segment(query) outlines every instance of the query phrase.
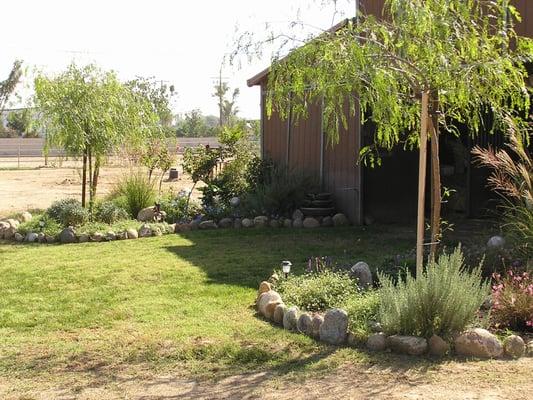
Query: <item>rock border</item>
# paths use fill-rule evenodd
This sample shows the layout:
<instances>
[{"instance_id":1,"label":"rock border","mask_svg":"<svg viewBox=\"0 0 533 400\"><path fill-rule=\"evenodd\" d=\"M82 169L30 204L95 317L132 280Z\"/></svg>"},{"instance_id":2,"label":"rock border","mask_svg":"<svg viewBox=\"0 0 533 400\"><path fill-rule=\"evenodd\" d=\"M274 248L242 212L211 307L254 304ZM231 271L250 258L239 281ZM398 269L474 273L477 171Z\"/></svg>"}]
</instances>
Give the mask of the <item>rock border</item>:
<instances>
[{"instance_id":1,"label":"rock border","mask_svg":"<svg viewBox=\"0 0 533 400\"><path fill-rule=\"evenodd\" d=\"M518 335L509 335L502 344L498 338L487 330L480 328L469 329L456 336L451 343L436 335L428 339L422 337L395 335L387 336L382 330L381 325L377 322L372 323L371 329L374 333L369 336L365 343L358 342L354 335L348 330L348 313L341 309L328 309L325 314L302 312L295 306L289 307L284 304L280 294L273 290L271 282L276 282L278 278L275 274L269 280L260 283L257 299L255 304L258 314L273 324L293 332L303 334L319 341L338 346L346 345L365 349L372 352L392 352L412 356L423 356L442 357L453 354L468 358L492 359L499 358L516 359L522 357L533 357L533 339L527 343Z\"/></svg>"},{"instance_id":2,"label":"rock border","mask_svg":"<svg viewBox=\"0 0 533 400\"><path fill-rule=\"evenodd\" d=\"M33 217L26 211L20 214L21 221L14 219L8 219L0 220L0 240L9 240L21 243L59 243L64 244L73 243L100 242L133 239L185 232L198 229L202 230L223 229L249 229L253 228L260 229L268 228L273 229L289 228L296 229L312 229L322 227L330 227L349 226L349 221L344 214L338 213L333 216L321 217L307 217L302 219L298 213L294 212L294 218L269 218L265 216L258 216L254 218L223 218L218 221L212 220L195 220L185 223L168 224L168 231L163 231L157 227L151 227L148 223L138 222L142 225L138 229L132 228L119 232L114 232L110 230L106 232L84 233L77 234L74 227L64 228L56 237L37 232L28 232L25 236L18 232L19 223L28 222Z\"/></svg>"}]
</instances>

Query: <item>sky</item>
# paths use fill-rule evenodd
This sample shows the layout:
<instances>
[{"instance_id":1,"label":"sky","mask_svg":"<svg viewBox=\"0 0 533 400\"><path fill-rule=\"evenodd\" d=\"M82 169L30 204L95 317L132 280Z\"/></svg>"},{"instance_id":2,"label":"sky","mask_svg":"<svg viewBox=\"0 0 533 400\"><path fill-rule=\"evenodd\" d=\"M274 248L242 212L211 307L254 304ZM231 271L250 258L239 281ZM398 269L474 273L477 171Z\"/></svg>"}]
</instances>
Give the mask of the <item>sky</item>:
<instances>
[{"instance_id":1,"label":"sky","mask_svg":"<svg viewBox=\"0 0 533 400\"><path fill-rule=\"evenodd\" d=\"M31 93L31 73L36 69L50 75L61 72L73 61L80 65L95 63L105 70L114 70L123 81L137 76L154 77L174 86L178 94L173 103L174 113L182 113L198 108L205 114L218 114L216 100L212 97L213 87L223 59L235 48L235 40L242 32L253 32L258 41L269 31L287 32L290 21L297 19L305 21L306 27L298 31L298 35L304 35L326 29L346 16L353 16L356 0L337 0L336 11L332 6L333 0L152 0L148 1L132 0L15 0L0 3L2 34L0 41L0 80L5 79L15 59L22 59L28 68L26 81L20 91L25 104ZM222 74L232 88L239 87L240 95L237 102L241 117L252 119L259 117L259 89L246 87L246 80L269 65L272 49L267 49L262 57L249 61L242 57L238 65L225 65Z\"/></svg>"}]
</instances>

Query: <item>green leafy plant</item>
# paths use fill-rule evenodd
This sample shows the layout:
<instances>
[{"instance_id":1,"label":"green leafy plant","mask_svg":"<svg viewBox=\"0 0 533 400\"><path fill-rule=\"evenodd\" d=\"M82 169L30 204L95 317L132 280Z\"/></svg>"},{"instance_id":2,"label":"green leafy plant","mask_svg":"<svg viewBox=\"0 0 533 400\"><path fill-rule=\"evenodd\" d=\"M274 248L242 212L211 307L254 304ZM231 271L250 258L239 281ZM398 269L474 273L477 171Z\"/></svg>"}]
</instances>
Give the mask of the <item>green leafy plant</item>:
<instances>
[{"instance_id":1,"label":"green leafy plant","mask_svg":"<svg viewBox=\"0 0 533 400\"><path fill-rule=\"evenodd\" d=\"M448 337L454 333L462 331L475 317L477 311L485 299L489 291L489 286L487 282L482 280L480 267L470 271L465 267L461 248L457 247L452 254L442 254L436 262L430 262L424 272L415 278L409 272L405 280L401 280L395 285L391 279L383 274L379 275L382 286L380 293L379 319L388 334L397 334L412 335L428 337L434 334L444 337Z\"/></svg>"},{"instance_id":2,"label":"green leafy plant","mask_svg":"<svg viewBox=\"0 0 533 400\"><path fill-rule=\"evenodd\" d=\"M110 197L112 199L116 199L118 205L126 209L130 216L135 219L141 209L153 205L156 200L156 190L146 175L140 172L134 172L134 173L123 176L116 184Z\"/></svg>"},{"instance_id":3,"label":"green leafy plant","mask_svg":"<svg viewBox=\"0 0 533 400\"><path fill-rule=\"evenodd\" d=\"M379 291L375 290L371 290L353 295L349 297L341 308L347 311L349 322L349 329L358 341L363 342L369 337L372 332L369 325L369 322L378 320L378 315L380 300Z\"/></svg>"},{"instance_id":4,"label":"green leafy plant","mask_svg":"<svg viewBox=\"0 0 533 400\"><path fill-rule=\"evenodd\" d=\"M65 227L70 226L78 226L88 221L90 216L88 210L82 207L81 203L75 199L63 199L55 202L47 209L46 214L53 219Z\"/></svg>"},{"instance_id":5,"label":"green leafy plant","mask_svg":"<svg viewBox=\"0 0 533 400\"><path fill-rule=\"evenodd\" d=\"M357 283L345 273L327 270L317 274L291 275L286 279L281 279L277 284L276 289L287 304L296 305L302 309L309 311L324 311L331 308L340 307L352 297L358 293Z\"/></svg>"},{"instance_id":6,"label":"green leafy plant","mask_svg":"<svg viewBox=\"0 0 533 400\"><path fill-rule=\"evenodd\" d=\"M25 235L30 232L38 233L42 232L46 235L50 236L54 236L58 235L62 231L62 227L55 219L51 218L48 214L45 213L40 215L35 215L30 221L20 224L18 228L18 232L23 235Z\"/></svg>"},{"instance_id":7,"label":"green leafy plant","mask_svg":"<svg viewBox=\"0 0 533 400\"><path fill-rule=\"evenodd\" d=\"M97 213L97 219L108 224L111 224L121 220L129 219L129 213L123 208L111 201L105 201L99 205Z\"/></svg>"},{"instance_id":8,"label":"green leafy plant","mask_svg":"<svg viewBox=\"0 0 533 400\"><path fill-rule=\"evenodd\" d=\"M491 316L498 327L504 327L519 331L533 330L533 277L527 272L520 273L512 270L506 273L503 277L499 274L493 274L494 282L492 287L493 307Z\"/></svg>"},{"instance_id":9,"label":"green leafy plant","mask_svg":"<svg viewBox=\"0 0 533 400\"><path fill-rule=\"evenodd\" d=\"M169 193L161 198L160 203L162 212L163 211L167 213L166 220L169 223L174 223L182 221L188 221L195 217L200 211L198 205L193 202L188 205L187 202L188 198L188 194L182 191L176 195Z\"/></svg>"}]
</instances>

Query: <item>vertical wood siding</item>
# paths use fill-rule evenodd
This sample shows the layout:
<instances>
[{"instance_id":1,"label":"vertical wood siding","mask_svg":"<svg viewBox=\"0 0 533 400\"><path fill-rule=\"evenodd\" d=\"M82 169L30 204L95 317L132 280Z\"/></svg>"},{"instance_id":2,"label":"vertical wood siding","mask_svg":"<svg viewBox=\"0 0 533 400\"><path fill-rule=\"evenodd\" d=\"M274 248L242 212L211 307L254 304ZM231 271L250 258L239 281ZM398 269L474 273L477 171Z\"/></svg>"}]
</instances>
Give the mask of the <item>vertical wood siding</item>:
<instances>
[{"instance_id":1,"label":"vertical wood siding","mask_svg":"<svg viewBox=\"0 0 533 400\"><path fill-rule=\"evenodd\" d=\"M522 21L516 26L516 30L519 35L533 38L533 0L513 0L512 3L517 9L520 13L522 17Z\"/></svg>"}]
</instances>

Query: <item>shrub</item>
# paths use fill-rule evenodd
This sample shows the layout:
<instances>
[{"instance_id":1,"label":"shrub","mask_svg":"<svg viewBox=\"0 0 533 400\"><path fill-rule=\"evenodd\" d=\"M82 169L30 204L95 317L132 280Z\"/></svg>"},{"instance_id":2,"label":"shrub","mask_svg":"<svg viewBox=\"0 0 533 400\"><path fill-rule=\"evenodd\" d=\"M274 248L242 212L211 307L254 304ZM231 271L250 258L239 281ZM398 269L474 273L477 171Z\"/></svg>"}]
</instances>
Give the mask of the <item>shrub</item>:
<instances>
[{"instance_id":1,"label":"shrub","mask_svg":"<svg viewBox=\"0 0 533 400\"><path fill-rule=\"evenodd\" d=\"M369 337L372 332L369 326L369 322L378 320L378 314L380 302L379 291L373 290L351 296L342 307L347 311L349 320L349 329L358 341L363 342Z\"/></svg>"},{"instance_id":2,"label":"shrub","mask_svg":"<svg viewBox=\"0 0 533 400\"><path fill-rule=\"evenodd\" d=\"M266 178L262 177L259 181L264 181L251 189L244 199L243 206L246 213L250 215L272 215L276 216L289 215L293 211L303 205L306 194L317 189L316 181L302 172L291 171L284 167L272 166L266 174Z\"/></svg>"},{"instance_id":3,"label":"shrub","mask_svg":"<svg viewBox=\"0 0 533 400\"><path fill-rule=\"evenodd\" d=\"M45 213L41 215L35 215L30 221L20 224L18 228L18 232L23 235L25 235L30 232L36 232L34 233L42 232L46 235L55 236L59 234L62 230L62 226L54 219ZM41 221L44 224L41 227Z\"/></svg>"},{"instance_id":4,"label":"shrub","mask_svg":"<svg viewBox=\"0 0 533 400\"><path fill-rule=\"evenodd\" d=\"M65 227L68 226L78 226L89 220L89 211L83 207L79 201L75 199L63 199L55 202L47 209L46 214L53 219Z\"/></svg>"},{"instance_id":5,"label":"shrub","mask_svg":"<svg viewBox=\"0 0 533 400\"><path fill-rule=\"evenodd\" d=\"M198 206L194 203L187 204L188 198L188 194L184 192L181 192L176 195L168 194L162 198L160 202L162 211L167 212L166 221L169 223L174 223L182 221L188 221L194 218L199 212Z\"/></svg>"},{"instance_id":6,"label":"shrub","mask_svg":"<svg viewBox=\"0 0 533 400\"><path fill-rule=\"evenodd\" d=\"M99 205L97 213L97 219L108 224L112 224L118 221L122 220L129 219L129 215L127 211L123 208L111 201L105 201Z\"/></svg>"},{"instance_id":7,"label":"shrub","mask_svg":"<svg viewBox=\"0 0 533 400\"><path fill-rule=\"evenodd\" d=\"M499 274L494 274L494 284L492 288L493 305L492 316L498 327L506 327L515 330L519 330L523 331L527 329L533 330L533 277L527 272L520 273L510 271L503 277Z\"/></svg>"},{"instance_id":8,"label":"shrub","mask_svg":"<svg viewBox=\"0 0 533 400\"><path fill-rule=\"evenodd\" d=\"M379 316L384 329L389 334L397 334L412 335L428 337L434 334L446 337L463 330L475 317L477 311L487 296L489 287L487 282L482 281L480 266L471 272L464 267L464 259L459 246L452 254L442 254L437 261L429 263L425 272L415 278L409 272L405 280L400 279L396 285L387 276L380 274L381 282Z\"/></svg>"},{"instance_id":9,"label":"shrub","mask_svg":"<svg viewBox=\"0 0 533 400\"><path fill-rule=\"evenodd\" d=\"M153 185L145 175L146 174L138 172L123 176L116 184L110 197L111 199L115 199L115 204L124 207L131 217L135 219L141 209L153 205L156 199L156 191Z\"/></svg>"},{"instance_id":10,"label":"shrub","mask_svg":"<svg viewBox=\"0 0 533 400\"><path fill-rule=\"evenodd\" d=\"M340 307L352 296L358 293L357 283L349 277L346 273L327 270L318 274L291 275L286 279L281 279L277 285L276 289L287 304L295 305L303 309L310 311L323 311L331 308Z\"/></svg>"}]
</instances>

